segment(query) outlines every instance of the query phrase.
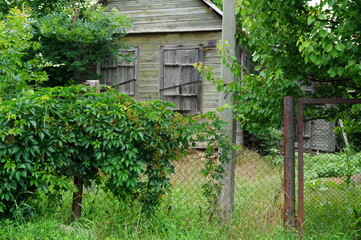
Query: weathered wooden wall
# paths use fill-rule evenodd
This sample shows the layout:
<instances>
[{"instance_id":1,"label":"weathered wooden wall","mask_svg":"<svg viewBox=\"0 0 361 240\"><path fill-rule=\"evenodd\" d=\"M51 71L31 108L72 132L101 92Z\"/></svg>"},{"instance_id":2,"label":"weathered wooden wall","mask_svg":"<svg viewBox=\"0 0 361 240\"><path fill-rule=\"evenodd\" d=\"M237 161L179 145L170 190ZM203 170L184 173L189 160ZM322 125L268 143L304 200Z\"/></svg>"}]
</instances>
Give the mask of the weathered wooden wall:
<instances>
[{"instance_id":1,"label":"weathered wooden wall","mask_svg":"<svg viewBox=\"0 0 361 240\"><path fill-rule=\"evenodd\" d=\"M137 47L139 56L138 59L137 91L135 97L140 101L160 99L160 80L162 59L160 55L160 50L161 46L178 46L201 45L204 52L202 58L205 65L213 67L215 74L220 75L221 65L217 50L214 44L222 39L222 12L207 1L203 0L104 0L103 4L111 8L115 7L119 12L128 16L133 19L133 26L128 32L129 35L125 38L127 43ZM202 80L201 87L200 112L206 112L218 108L220 103L220 96L213 85L209 82ZM199 107L199 100L197 104Z\"/></svg>"},{"instance_id":2,"label":"weathered wooden wall","mask_svg":"<svg viewBox=\"0 0 361 240\"><path fill-rule=\"evenodd\" d=\"M189 31L187 30L196 31L208 31L212 29L216 29L221 30L222 24L222 20L218 13L213 10L209 7L201 0L113 0L105 3L105 5L110 5L111 7L115 7L122 13L132 18L134 22L134 26L128 33L151 32L170 32Z\"/></svg>"},{"instance_id":3,"label":"weathered wooden wall","mask_svg":"<svg viewBox=\"0 0 361 240\"><path fill-rule=\"evenodd\" d=\"M138 60L139 64L138 83L138 95L137 97L139 101L152 100L159 99L160 67L160 47L170 45L187 45L202 44L204 52L203 60L205 65L213 67L215 74L219 75L221 70L221 65L217 49L215 46L209 47L209 41L216 41L220 40L221 32L199 32L197 33L164 33L142 34L133 34L129 35L125 38L128 43L138 47L139 51L139 56ZM219 94L211 83L205 80L202 80L202 92L201 109L203 113L219 107Z\"/></svg>"}]
</instances>

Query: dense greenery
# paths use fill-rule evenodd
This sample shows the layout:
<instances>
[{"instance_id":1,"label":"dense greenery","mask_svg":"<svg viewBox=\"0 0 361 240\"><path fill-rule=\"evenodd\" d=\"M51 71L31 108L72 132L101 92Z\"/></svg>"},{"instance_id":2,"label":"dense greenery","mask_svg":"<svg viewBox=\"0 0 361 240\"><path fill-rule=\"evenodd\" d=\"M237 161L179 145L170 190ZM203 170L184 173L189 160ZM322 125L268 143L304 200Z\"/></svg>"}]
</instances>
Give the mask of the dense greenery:
<instances>
[{"instance_id":1,"label":"dense greenery","mask_svg":"<svg viewBox=\"0 0 361 240\"><path fill-rule=\"evenodd\" d=\"M38 42L32 41L33 35L32 29L30 25L29 16L25 13L17 9L13 9L4 18L4 20L0 20L0 64L1 68L0 73L0 101L11 98L15 96L24 90L27 89L28 85L42 82L47 79L45 72L41 71L41 68L46 65L39 54L29 59L26 52L30 50L36 50L40 47ZM23 59L27 57L27 61Z\"/></svg>"},{"instance_id":2,"label":"dense greenery","mask_svg":"<svg viewBox=\"0 0 361 240\"><path fill-rule=\"evenodd\" d=\"M361 28L358 18L361 10L359 1L346 1L324 0L314 6L310 6L309 1L272 1L264 0L255 2L243 0L239 2L239 9L238 14L239 18L239 39L241 44L250 49L253 54L253 60L260 63L260 75L257 80L267 86L273 87L269 92L277 92L284 96L296 85L303 86L314 86L314 91L311 96L320 97L348 97L348 90L359 90L361 79L360 56L360 41L359 37ZM245 82L249 83L246 77Z\"/></svg>"},{"instance_id":3,"label":"dense greenery","mask_svg":"<svg viewBox=\"0 0 361 240\"><path fill-rule=\"evenodd\" d=\"M312 156L307 154L305 157L307 164L305 165L306 179L319 181L320 178L329 178L333 177L341 179L347 183L351 183L351 177L356 174L361 173L361 153L347 151L342 153L334 154L323 154Z\"/></svg>"},{"instance_id":4,"label":"dense greenery","mask_svg":"<svg viewBox=\"0 0 361 240\"><path fill-rule=\"evenodd\" d=\"M221 48L224 64L230 67L240 78L243 74L242 81L225 86L223 81L207 73L210 69L203 67L204 76L215 82L219 91L225 91L233 95L235 102L233 110L236 117L240 122L245 131L257 139L261 134L266 137L260 141L267 143L272 134L265 134L265 132L274 132L274 128L281 129L282 122L283 100L284 96L305 97L320 97L337 98L360 97L361 76L360 41L361 27L359 18L361 6L359 1L320 0L319 4L313 5L308 0L296 1L278 1L263 0L257 1L239 0L237 8L238 31L237 35L240 45L249 50L256 65L257 75L252 67L246 71L235 58ZM360 141L359 106L348 107L340 106L326 109L320 108L306 112L306 118L325 118L331 120L342 119L346 122L344 131L348 133L354 147L358 147Z\"/></svg>"},{"instance_id":5,"label":"dense greenery","mask_svg":"<svg viewBox=\"0 0 361 240\"><path fill-rule=\"evenodd\" d=\"M36 15L43 15L53 11L57 9L70 4L75 5L85 4L83 3L87 1L81 0L76 1L68 0L49 0L45 1L41 0L5 0L0 2L0 13L5 13L9 12L12 8L17 8L22 9L23 7L32 9Z\"/></svg>"},{"instance_id":6,"label":"dense greenery","mask_svg":"<svg viewBox=\"0 0 361 240\"><path fill-rule=\"evenodd\" d=\"M39 50L43 55L46 60L59 65L60 66L45 69L49 75L49 83L51 86L69 84L73 81L78 82L82 79L98 79L94 69L90 75L84 75L87 66L94 66L108 58L118 56L119 49L126 46L119 40L125 36L127 27L130 27L130 20L126 17L113 11L107 11L99 6L86 6L84 7L75 9L71 7L52 12L35 20L34 22L35 30L41 46Z\"/></svg>"},{"instance_id":7,"label":"dense greenery","mask_svg":"<svg viewBox=\"0 0 361 240\"><path fill-rule=\"evenodd\" d=\"M9 29L13 29L24 33L22 38L16 39L5 39L8 43L12 40L22 48L7 45L5 49L20 51L22 56L18 56L22 63L39 55L48 63L45 69L49 79L46 83L47 86L53 86L66 85L86 79L96 79L95 69L86 71L84 70L88 67L93 67L105 59L115 57L119 55L119 49L125 47L121 40L124 36L127 28L131 26L130 20L123 15L119 14L114 11L105 9L88 1L70 1L64 0L44 2L42 1L15 0L9 2L9 4L0 3L0 19L4 19L3 21L11 23L11 17L7 14L10 10L10 6L24 9L20 12L24 15L28 15L23 25L13 26L7 26ZM10 37L14 34L9 34Z\"/></svg>"},{"instance_id":8,"label":"dense greenery","mask_svg":"<svg viewBox=\"0 0 361 240\"><path fill-rule=\"evenodd\" d=\"M29 211L29 206L24 204L17 207L18 214L14 220L5 220L0 222L0 239L7 239L127 239L182 239L186 240L205 239L298 239L298 234L287 230L282 227L282 207L283 198L275 199L275 195L280 188L282 180L282 169L270 168L258 165L265 161L256 154L246 153L237 159L242 167L237 170L248 174L250 165L254 167L253 178L248 178L246 174L236 180L237 188L235 202L236 206L232 221L221 224L216 220L208 222L204 199L199 191L201 184L199 173L198 162L179 161L177 167L182 167L187 173L180 171L171 176L173 180L172 192L163 197L162 203L154 215L147 218L143 218L136 203L131 206L123 201L119 201L112 195L100 189L91 188L84 194L84 216L76 222L68 223L67 217L71 200L71 191L63 192L63 201L55 203L42 194L30 202L37 211L26 222L22 213ZM307 193L306 217L307 219L303 239L358 239L360 235L360 219L350 211L350 205L345 201L350 193L355 192L354 200L359 200L359 191L343 191L333 186L336 195L329 195L330 190L318 189ZM279 190L278 194L282 196L283 192ZM329 198L335 196L339 198Z\"/></svg>"},{"instance_id":9,"label":"dense greenery","mask_svg":"<svg viewBox=\"0 0 361 240\"><path fill-rule=\"evenodd\" d=\"M37 85L50 78L48 85L65 85L80 80L80 73L86 66L93 65L107 57L117 56L119 48L124 46L119 40L124 36L126 27L130 26L128 18L97 6L92 6L86 1L52 1L53 5L43 4L39 1L19 1L0 4L2 13L1 30L9 35L1 35L4 53L1 57L1 64L8 67L3 70L1 77L1 97L4 101L0 108L0 121L3 127L0 132L0 173L1 177L0 200L0 215L6 217L14 215L16 208L32 199L40 191L45 191L49 196L56 197L58 190L71 187L69 178L74 178L74 184L77 189L73 199L81 197L83 184L98 183L100 179L106 181L104 187L120 198L139 200L143 205L144 212L152 212L154 207L158 205L160 197L169 188L168 175L174 170L171 161L176 159L193 141L208 141L207 157L209 159L203 173L207 180L203 187L209 203L214 203L220 191L218 180L224 171L220 163L230 161L227 154L230 150L229 142L222 132L222 123L213 112L204 116L184 117L169 110L170 105L160 101L144 104L139 104L129 97L111 91L99 94L83 86L76 86L65 88L47 88L28 91L29 84ZM215 161L214 148L223 148L219 161ZM20 6L27 10L9 10L12 6Z\"/></svg>"},{"instance_id":10,"label":"dense greenery","mask_svg":"<svg viewBox=\"0 0 361 240\"><path fill-rule=\"evenodd\" d=\"M213 191L219 191L216 180L220 178L223 168L218 164L229 160L227 154L229 150L228 141L221 132L222 122L215 119L215 115L203 116L202 123L198 123L201 118L184 117L168 109L171 105L161 101L138 103L131 97L112 91L98 93L84 86L67 87L47 88L25 94L3 104L0 109L0 123L2 127L0 131L0 211L2 216L9 216L21 202L30 198L39 190L47 190L49 194L54 194L60 189L69 187L69 177L75 177L86 185L105 177L106 181L105 187L118 197L128 199L137 199L142 203L144 212L152 212L154 207L158 205L161 196L169 187L168 174L174 171L171 161L176 160L179 155L192 141L214 139L208 143L211 150L216 146L224 149L219 163L213 164L203 172L210 181L205 186L211 199ZM209 151L212 157L214 149ZM214 158L209 158L212 163Z\"/></svg>"},{"instance_id":11,"label":"dense greenery","mask_svg":"<svg viewBox=\"0 0 361 240\"><path fill-rule=\"evenodd\" d=\"M260 121L260 116L267 116L270 124L280 123L280 114L282 99L285 95L301 96L300 87L309 86L313 88L311 97L350 97L348 91L356 89L356 98L359 93L361 78L360 51L360 35L361 27L358 17L360 13L360 3L356 1L345 1L323 0L315 6L310 6L309 1L245 1L239 1L239 32L238 37L241 44L250 49L253 54L253 60L259 63L260 76L245 76L243 83L242 90L248 93L244 98L240 93L239 98L240 105L236 107L241 115L248 115L245 119L254 119L257 123L268 124Z\"/></svg>"}]
</instances>

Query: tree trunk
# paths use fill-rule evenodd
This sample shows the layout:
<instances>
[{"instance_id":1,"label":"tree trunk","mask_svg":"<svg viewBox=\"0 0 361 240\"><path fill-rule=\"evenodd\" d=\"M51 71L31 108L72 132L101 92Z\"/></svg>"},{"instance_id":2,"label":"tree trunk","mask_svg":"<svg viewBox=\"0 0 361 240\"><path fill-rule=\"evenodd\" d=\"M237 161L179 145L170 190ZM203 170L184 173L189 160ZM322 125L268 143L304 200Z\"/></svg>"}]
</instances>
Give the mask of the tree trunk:
<instances>
[{"instance_id":1,"label":"tree trunk","mask_svg":"<svg viewBox=\"0 0 361 240\"><path fill-rule=\"evenodd\" d=\"M71 220L72 222L81 217L82 204L83 188L83 180L81 176L74 176L74 185L76 186L77 190L77 191L73 193L72 212Z\"/></svg>"}]
</instances>

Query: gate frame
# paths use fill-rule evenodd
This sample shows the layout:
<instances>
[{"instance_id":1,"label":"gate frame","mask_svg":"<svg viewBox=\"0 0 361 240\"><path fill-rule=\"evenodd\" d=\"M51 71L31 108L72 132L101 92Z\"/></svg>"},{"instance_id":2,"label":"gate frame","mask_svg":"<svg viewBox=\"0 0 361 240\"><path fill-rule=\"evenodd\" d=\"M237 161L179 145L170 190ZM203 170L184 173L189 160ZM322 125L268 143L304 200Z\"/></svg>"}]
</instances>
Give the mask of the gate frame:
<instances>
[{"instance_id":1,"label":"gate frame","mask_svg":"<svg viewBox=\"0 0 361 240\"><path fill-rule=\"evenodd\" d=\"M298 122L297 126L298 140L298 212L297 210L298 216L298 225L303 231L304 215L304 161L303 157L304 153L303 135L304 121L304 105L334 104L361 104L361 99L348 99L326 98L298 98Z\"/></svg>"},{"instance_id":2,"label":"gate frame","mask_svg":"<svg viewBox=\"0 0 361 240\"><path fill-rule=\"evenodd\" d=\"M284 220L284 225L293 228L297 228L300 234L300 238L302 238L304 219L304 161L303 157L304 153L303 135L304 121L304 105L333 104L361 104L361 99L348 99L326 98L297 98L298 106L297 130L298 136L298 172L297 211L297 215L296 217L295 200L295 143L295 130L294 97L290 96L284 97Z\"/></svg>"}]
</instances>

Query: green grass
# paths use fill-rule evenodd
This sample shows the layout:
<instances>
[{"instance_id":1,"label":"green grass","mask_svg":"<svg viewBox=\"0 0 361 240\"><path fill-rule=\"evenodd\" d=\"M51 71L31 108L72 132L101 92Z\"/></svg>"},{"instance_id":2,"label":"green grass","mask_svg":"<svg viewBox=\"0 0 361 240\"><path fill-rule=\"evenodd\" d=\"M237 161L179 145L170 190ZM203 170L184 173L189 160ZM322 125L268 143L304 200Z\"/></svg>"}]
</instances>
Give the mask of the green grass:
<instances>
[{"instance_id":1,"label":"green grass","mask_svg":"<svg viewBox=\"0 0 361 240\"><path fill-rule=\"evenodd\" d=\"M282 228L282 208L283 204L282 177L283 172L282 168L268 163L261 157L253 152L246 151L240 156L236 172L235 209L232 218L226 224L216 217L210 220L206 201L201 192L202 181L199 173L202 156L198 155L185 159L176 165L177 175L172 176L173 191L164 197L161 205L152 217L144 217L139 213L140 208L138 202L119 202L113 195L100 190L86 189L83 203L83 217L76 222L70 224L71 192L62 193L64 199L60 202L50 201L45 195L41 195L33 202L19 206L17 218L12 220L4 220L0 222L0 239L74 239L78 240L107 239L182 239L186 240L205 239L215 240L230 239L276 239L285 240L298 239L297 232ZM351 239L360 239L361 215L360 189L358 185L342 185L334 183L321 182L309 187L305 191L307 201L305 207L306 217L304 239ZM25 213L31 213L29 218L23 217Z\"/></svg>"}]
</instances>

